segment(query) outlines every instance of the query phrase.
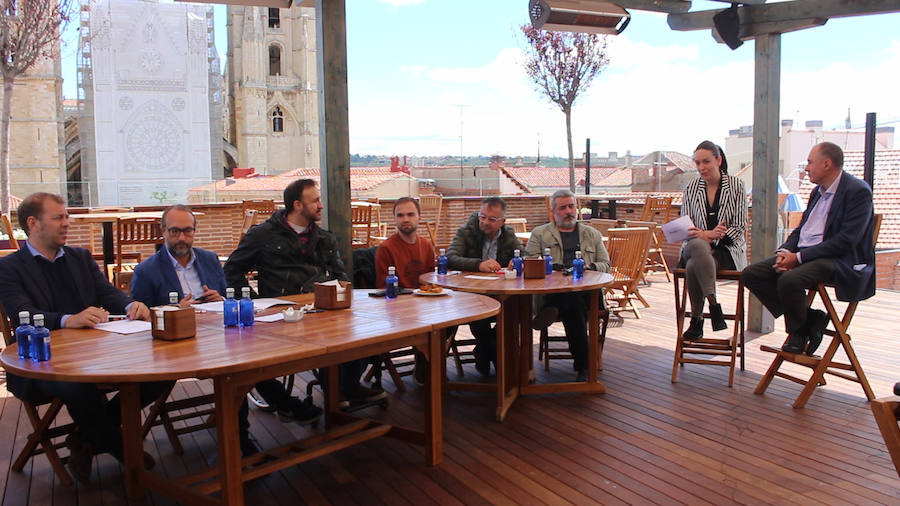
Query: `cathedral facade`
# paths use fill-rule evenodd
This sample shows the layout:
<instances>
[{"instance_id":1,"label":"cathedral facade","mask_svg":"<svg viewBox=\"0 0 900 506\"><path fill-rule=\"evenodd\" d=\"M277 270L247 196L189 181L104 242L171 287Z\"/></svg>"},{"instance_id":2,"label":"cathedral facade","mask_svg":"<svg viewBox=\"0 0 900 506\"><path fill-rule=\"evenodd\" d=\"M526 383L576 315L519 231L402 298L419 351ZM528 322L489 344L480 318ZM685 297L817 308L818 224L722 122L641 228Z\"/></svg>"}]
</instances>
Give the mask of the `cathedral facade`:
<instances>
[{"instance_id":1,"label":"cathedral facade","mask_svg":"<svg viewBox=\"0 0 900 506\"><path fill-rule=\"evenodd\" d=\"M319 166L318 99L315 9L305 7L279 8L228 6L227 11L228 48L226 78L228 89L228 118L227 139L237 150L236 166L242 168L255 168L259 174L276 174L298 168L315 168Z\"/></svg>"}]
</instances>

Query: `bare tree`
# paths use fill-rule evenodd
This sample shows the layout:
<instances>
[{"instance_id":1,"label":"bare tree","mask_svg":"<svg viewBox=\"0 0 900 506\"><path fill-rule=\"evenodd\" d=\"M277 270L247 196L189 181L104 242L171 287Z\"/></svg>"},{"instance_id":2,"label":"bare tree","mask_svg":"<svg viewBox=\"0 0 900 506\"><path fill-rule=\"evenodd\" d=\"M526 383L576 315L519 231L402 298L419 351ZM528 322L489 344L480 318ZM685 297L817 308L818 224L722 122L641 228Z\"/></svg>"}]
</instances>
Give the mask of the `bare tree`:
<instances>
[{"instance_id":1,"label":"bare tree","mask_svg":"<svg viewBox=\"0 0 900 506\"><path fill-rule=\"evenodd\" d=\"M558 105L565 115L570 175L570 190L575 192L574 160L572 140L571 119L572 108L580 93L588 89L592 82L609 62L606 37L594 34L538 30L529 25L523 25L522 30L527 40L525 70L536 86L550 101Z\"/></svg>"},{"instance_id":2,"label":"bare tree","mask_svg":"<svg viewBox=\"0 0 900 506\"><path fill-rule=\"evenodd\" d=\"M42 59L52 59L59 51L60 34L70 17L71 0L0 0L0 70L3 80L3 93L2 116L0 120L0 207L3 213L8 213L10 197L9 151L11 108L15 80ZM32 142L32 139L22 139L21 142Z\"/></svg>"}]
</instances>

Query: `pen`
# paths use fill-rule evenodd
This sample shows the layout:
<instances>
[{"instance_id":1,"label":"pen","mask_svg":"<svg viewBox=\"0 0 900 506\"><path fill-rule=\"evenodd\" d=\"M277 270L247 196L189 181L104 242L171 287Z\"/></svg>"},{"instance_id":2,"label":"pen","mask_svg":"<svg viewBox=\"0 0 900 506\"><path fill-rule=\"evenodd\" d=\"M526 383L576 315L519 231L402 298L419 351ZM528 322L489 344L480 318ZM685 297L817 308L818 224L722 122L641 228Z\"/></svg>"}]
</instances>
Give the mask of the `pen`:
<instances>
[{"instance_id":1,"label":"pen","mask_svg":"<svg viewBox=\"0 0 900 506\"><path fill-rule=\"evenodd\" d=\"M108 320L110 321L127 319L127 315L119 314L113 315L115 314L111 314L108 316Z\"/></svg>"}]
</instances>

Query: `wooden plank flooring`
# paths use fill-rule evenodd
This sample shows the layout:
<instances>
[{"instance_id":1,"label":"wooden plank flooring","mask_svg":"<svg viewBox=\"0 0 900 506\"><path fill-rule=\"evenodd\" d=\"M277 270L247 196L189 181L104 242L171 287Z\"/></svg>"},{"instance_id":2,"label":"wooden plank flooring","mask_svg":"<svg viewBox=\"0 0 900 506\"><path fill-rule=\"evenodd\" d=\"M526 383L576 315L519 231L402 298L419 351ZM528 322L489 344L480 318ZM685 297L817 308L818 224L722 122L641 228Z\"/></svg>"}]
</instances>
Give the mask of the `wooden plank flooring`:
<instances>
[{"instance_id":1,"label":"wooden plank flooring","mask_svg":"<svg viewBox=\"0 0 900 506\"><path fill-rule=\"evenodd\" d=\"M559 394L520 398L502 425L494 421L493 395L456 393L444 397L444 462L437 468L425 468L423 449L393 440L378 439L246 484L246 501L253 506L307 504L453 505L458 504L728 504L732 503L863 504L900 504L900 483L859 385L835 377L817 391L804 409L795 410L790 406L802 387L777 377L764 396L752 392L773 357L759 350L759 344L780 344L784 338L782 322L776 322L777 332L762 336L748 334L746 370L736 374L734 388L727 388L728 368L688 365L681 370L678 383L670 383L675 334L672 284L658 281L641 290L651 304L639 320L629 315L609 328L601 378L609 388L604 395ZM0 481L1 505L126 505L120 466L108 455L96 459L91 485L61 486L43 456L30 460L22 473L8 470L29 429L21 404L0 388L0 469L6 470ZM900 327L900 293L882 291L861 305L851 327L854 346L877 396L889 395L895 381L900 380L900 354L894 341ZM205 468L216 460L215 431L204 431L181 437L186 454L177 457L161 428L155 428L144 447L157 458L157 472L176 477ZM411 426L420 426L424 393L407 378L407 393L398 393L385 375L385 388L393 394L389 410L372 414ZM273 415L252 409L252 433L264 448L317 430L280 422ZM539 381L573 378L570 361L556 360L548 373L537 367ZM174 395L181 397L212 391L209 381L180 381ZM734 283L720 286L720 300L729 307L734 299ZM152 494L136 504L168 505L174 502ZM311 375L303 372L295 388L300 394ZM469 366L466 375L478 376Z\"/></svg>"}]
</instances>

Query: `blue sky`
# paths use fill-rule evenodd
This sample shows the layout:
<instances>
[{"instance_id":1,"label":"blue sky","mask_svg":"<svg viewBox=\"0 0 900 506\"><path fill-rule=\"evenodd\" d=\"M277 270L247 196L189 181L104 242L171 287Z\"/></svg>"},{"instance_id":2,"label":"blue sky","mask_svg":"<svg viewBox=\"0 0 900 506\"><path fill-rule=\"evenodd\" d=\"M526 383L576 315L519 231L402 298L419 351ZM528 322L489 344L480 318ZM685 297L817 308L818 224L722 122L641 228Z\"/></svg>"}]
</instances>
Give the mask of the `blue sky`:
<instances>
[{"instance_id":1,"label":"blue sky","mask_svg":"<svg viewBox=\"0 0 900 506\"><path fill-rule=\"evenodd\" d=\"M527 0L347 0L351 152L405 155L460 154L460 115L464 154L534 155L540 138L542 154L566 155L563 113L534 90L521 69L522 43L518 27L527 21ZM688 152L703 138L722 142L729 129L752 123L753 77L753 41L734 51L714 41L708 31L676 32L669 29L664 15L632 12L633 20L622 35L610 38L610 64L577 103L573 112L573 132L576 154L582 151L586 136L592 139L592 150L643 153L660 148ZM878 113L879 123L900 127L900 14L833 19L824 26L782 36L782 118L823 120L826 128L842 126L849 106L853 125L862 125L866 111ZM65 48L64 85L66 96L74 96L74 44ZM217 46L225 54L224 7L217 8ZM694 1L692 10L724 7L722 2Z\"/></svg>"}]
</instances>

